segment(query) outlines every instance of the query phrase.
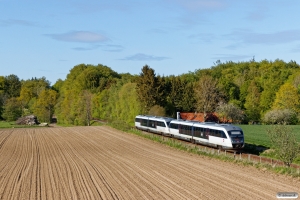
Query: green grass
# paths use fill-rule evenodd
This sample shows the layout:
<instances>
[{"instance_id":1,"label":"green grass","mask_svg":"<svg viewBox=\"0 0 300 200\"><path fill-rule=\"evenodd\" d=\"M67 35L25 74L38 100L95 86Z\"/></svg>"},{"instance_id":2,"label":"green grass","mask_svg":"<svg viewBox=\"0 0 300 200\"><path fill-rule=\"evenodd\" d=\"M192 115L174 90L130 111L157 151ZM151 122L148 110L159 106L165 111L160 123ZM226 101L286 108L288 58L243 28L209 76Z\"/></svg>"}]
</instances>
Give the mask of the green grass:
<instances>
[{"instance_id":1,"label":"green grass","mask_svg":"<svg viewBox=\"0 0 300 200\"><path fill-rule=\"evenodd\" d=\"M14 126L14 122L12 122L0 121L0 128L12 128Z\"/></svg>"},{"instance_id":2,"label":"green grass","mask_svg":"<svg viewBox=\"0 0 300 200\"><path fill-rule=\"evenodd\" d=\"M258 146L263 146L269 148L271 147L271 143L267 135L267 129L271 127L271 125L237 125L243 129L245 139L245 143L250 144L252 144ZM300 142L300 125L291 125L292 128L294 133L295 133L298 141Z\"/></svg>"},{"instance_id":3,"label":"green grass","mask_svg":"<svg viewBox=\"0 0 300 200\"><path fill-rule=\"evenodd\" d=\"M13 121L14 122L0 121L0 128L17 128L32 127L38 127L36 126L21 125L18 125Z\"/></svg>"},{"instance_id":4,"label":"green grass","mask_svg":"<svg viewBox=\"0 0 300 200\"><path fill-rule=\"evenodd\" d=\"M256 147L264 147L267 149L271 148L271 143L269 139L267 134L267 130L272 126L270 125L237 125L243 129L245 140L245 145L244 150L247 152L275 159L279 159L275 156L274 151L270 150L265 151L263 150L257 150L258 148ZM300 125L290 125L293 131L296 135L298 142L300 142ZM298 156L293 162L293 163L298 164L300 164L300 156Z\"/></svg>"}]
</instances>

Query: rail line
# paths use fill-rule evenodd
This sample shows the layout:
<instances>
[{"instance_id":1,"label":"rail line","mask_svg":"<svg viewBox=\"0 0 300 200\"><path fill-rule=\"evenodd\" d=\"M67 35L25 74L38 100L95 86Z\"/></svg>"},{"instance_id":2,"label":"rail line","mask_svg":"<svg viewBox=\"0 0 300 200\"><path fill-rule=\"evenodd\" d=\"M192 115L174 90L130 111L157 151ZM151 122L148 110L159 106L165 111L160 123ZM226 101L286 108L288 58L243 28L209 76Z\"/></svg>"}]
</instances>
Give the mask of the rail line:
<instances>
[{"instance_id":1,"label":"rail line","mask_svg":"<svg viewBox=\"0 0 300 200\"><path fill-rule=\"evenodd\" d=\"M172 137L169 135L163 134L159 134L151 132L145 131L135 128L137 130L141 131L141 133L151 135L162 136L160 137L166 138L177 141L182 143L186 146L193 147L199 147L197 148L202 150L201 151L214 154L217 153L217 154L230 155L234 158L237 159L241 159L255 162L260 163L265 163L269 164L273 166L285 166L283 162L281 161L270 158L260 156L247 152L246 153L244 149L234 150L229 150L219 149L214 147L203 145L199 143L192 143L183 139ZM295 168L300 170L300 165L295 164L291 164L291 166L289 167Z\"/></svg>"}]
</instances>

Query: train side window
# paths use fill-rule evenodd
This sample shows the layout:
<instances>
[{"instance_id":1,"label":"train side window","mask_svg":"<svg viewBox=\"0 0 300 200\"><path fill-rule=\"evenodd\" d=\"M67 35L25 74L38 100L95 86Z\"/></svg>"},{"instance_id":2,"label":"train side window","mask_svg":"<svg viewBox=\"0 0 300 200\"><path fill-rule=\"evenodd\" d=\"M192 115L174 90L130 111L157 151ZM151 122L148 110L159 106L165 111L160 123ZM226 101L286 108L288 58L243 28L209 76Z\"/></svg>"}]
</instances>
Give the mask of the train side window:
<instances>
[{"instance_id":1,"label":"train side window","mask_svg":"<svg viewBox=\"0 0 300 200\"><path fill-rule=\"evenodd\" d=\"M207 129L207 135L211 135L211 129Z\"/></svg>"},{"instance_id":2,"label":"train side window","mask_svg":"<svg viewBox=\"0 0 300 200\"><path fill-rule=\"evenodd\" d=\"M149 127L156 128L156 121L152 120L150 120L149 123Z\"/></svg>"},{"instance_id":3,"label":"train side window","mask_svg":"<svg viewBox=\"0 0 300 200\"><path fill-rule=\"evenodd\" d=\"M210 131L212 136L216 136L215 137L217 136L216 131L216 130L211 129L211 131Z\"/></svg>"},{"instance_id":4,"label":"train side window","mask_svg":"<svg viewBox=\"0 0 300 200\"><path fill-rule=\"evenodd\" d=\"M189 135L189 127L187 126L185 126L185 134L188 135Z\"/></svg>"},{"instance_id":5,"label":"train side window","mask_svg":"<svg viewBox=\"0 0 300 200\"><path fill-rule=\"evenodd\" d=\"M145 119L142 119L141 122L142 127L143 126L147 126L147 121L149 120Z\"/></svg>"},{"instance_id":6,"label":"train side window","mask_svg":"<svg viewBox=\"0 0 300 200\"><path fill-rule=\"evenodd\" d=\"M180 125L179 128L179 133L184 134L184 125Z\"/></svg>"},{"instance_id":7,"label":"train side window","mask_svg":"<svg viewBox=\"0 0 300 200\"><path fill-rule=\"evenodd\" d=\"M200 137L200 128L198 127L194 127L194 136L196 137Z\"/></svg>"},{"instance_id":8,"label":"train side window","mask_svg":"<svg viewBox=\"0 0 300 200\"><path fill-rule=\"evenodd\" d=\"M210 134L210 130L211 129L207 128L205 130L204 138L208 138L208 137Z\"/></svg>"},{"instance_id":9,"label":"train side window","mask_svg":"<svg viewBox=\"0 0 300 200\"><path fill-rule=\"evenodd\" d=\"M216 130L217 137L220 137L221 139L222 135L222 134L220 130Z\"/></svg>"},{"instance_id":10,"label":"train side window","mask_svg":"<svg viewBox=\"0 0 300 200\"><path fill-rule=\"evenodd\" d=\"M222 138L225 138L226 140L227 137L224 131L220 131L221 133Z\"/></svg>"},{"instance_id":11,"label":"train side window","mask_svg":"<svg viewBox=\"0 0 300 200\"><path fill-rule=\"evenodd\" d=\"M164 122L157 122L157 126L164 127L166 127Z\"/></svg>"},{"instance_id":12,"label":"train side window","mask_svg":"<svg viewBox=\"0 0 300 200\"><path fill-rule=\"evenodd\" d=\"M203 139L204 135L204 128L200 128L200 137L202 137Z\"/></svg>"},{"instance_id":13,"label":"train side window","mask_svg":"<svg viewBox=\"0 0 300 200\"><path fill-rule=\"evenodd\" d=\"M174 129L178 129L178 124L171 123L170 126L170 128Z\"/></svg>"}]
</instances>

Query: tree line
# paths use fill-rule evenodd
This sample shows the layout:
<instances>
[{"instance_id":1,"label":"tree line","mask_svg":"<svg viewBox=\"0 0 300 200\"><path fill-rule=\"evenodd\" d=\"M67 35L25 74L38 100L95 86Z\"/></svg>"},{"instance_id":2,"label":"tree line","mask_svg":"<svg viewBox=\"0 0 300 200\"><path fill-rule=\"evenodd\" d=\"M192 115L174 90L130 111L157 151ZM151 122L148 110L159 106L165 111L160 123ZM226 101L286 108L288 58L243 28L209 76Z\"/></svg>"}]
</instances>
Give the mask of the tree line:
<instances>
[{"instance_id":1,"label":"tree line","mask_svg":"<svg viewBox=\"0 0 300 200\"><path fill-rule=\"evenodd\" d=\"M21 80L15 75L0 76L0 115L3 120L13 121L22 116L33 114L37 116L39 121L50 122L53 115L57 117L58 124L90 125L92 119L117 120L132 124L136 114L149 114L176 117L176 112L201 112L208 121L208 114L216 111L221 119L237 123L258 123L275 124L279 122L294 124L299 123L300 105L300 67L294 60L287 63L281 60L270 61L266 60L259 61L252 60L245 62L223 62L218 61L210 68L197 70L176 76L172 75L166 76L156 75L155 71L148 65L142 67L140 74L132 75L128 73L120 74L105 65L92 65L80 64L73 67L70 71L65 80L58 79L52 87L46 77Z\"/></svg>"}]
</instances>

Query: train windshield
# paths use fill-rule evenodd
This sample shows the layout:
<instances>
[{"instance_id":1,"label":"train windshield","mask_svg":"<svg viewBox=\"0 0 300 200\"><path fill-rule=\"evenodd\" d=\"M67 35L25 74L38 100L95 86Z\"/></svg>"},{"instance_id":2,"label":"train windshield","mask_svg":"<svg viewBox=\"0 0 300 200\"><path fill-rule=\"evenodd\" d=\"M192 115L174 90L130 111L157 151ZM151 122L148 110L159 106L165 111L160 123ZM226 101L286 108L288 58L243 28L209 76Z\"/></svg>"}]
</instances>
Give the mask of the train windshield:
<instances>
[{"instance_id":1,"label":"train windshield","mask_svg":"<svg viewBox=\"0 0 300 200\"><path fill-rule=\"evenodd\" d=\"M229 136L234 137L243 137L243 132L238 130L231 130L233 131L228 131Z\"/></svg>"}]
</instances>

